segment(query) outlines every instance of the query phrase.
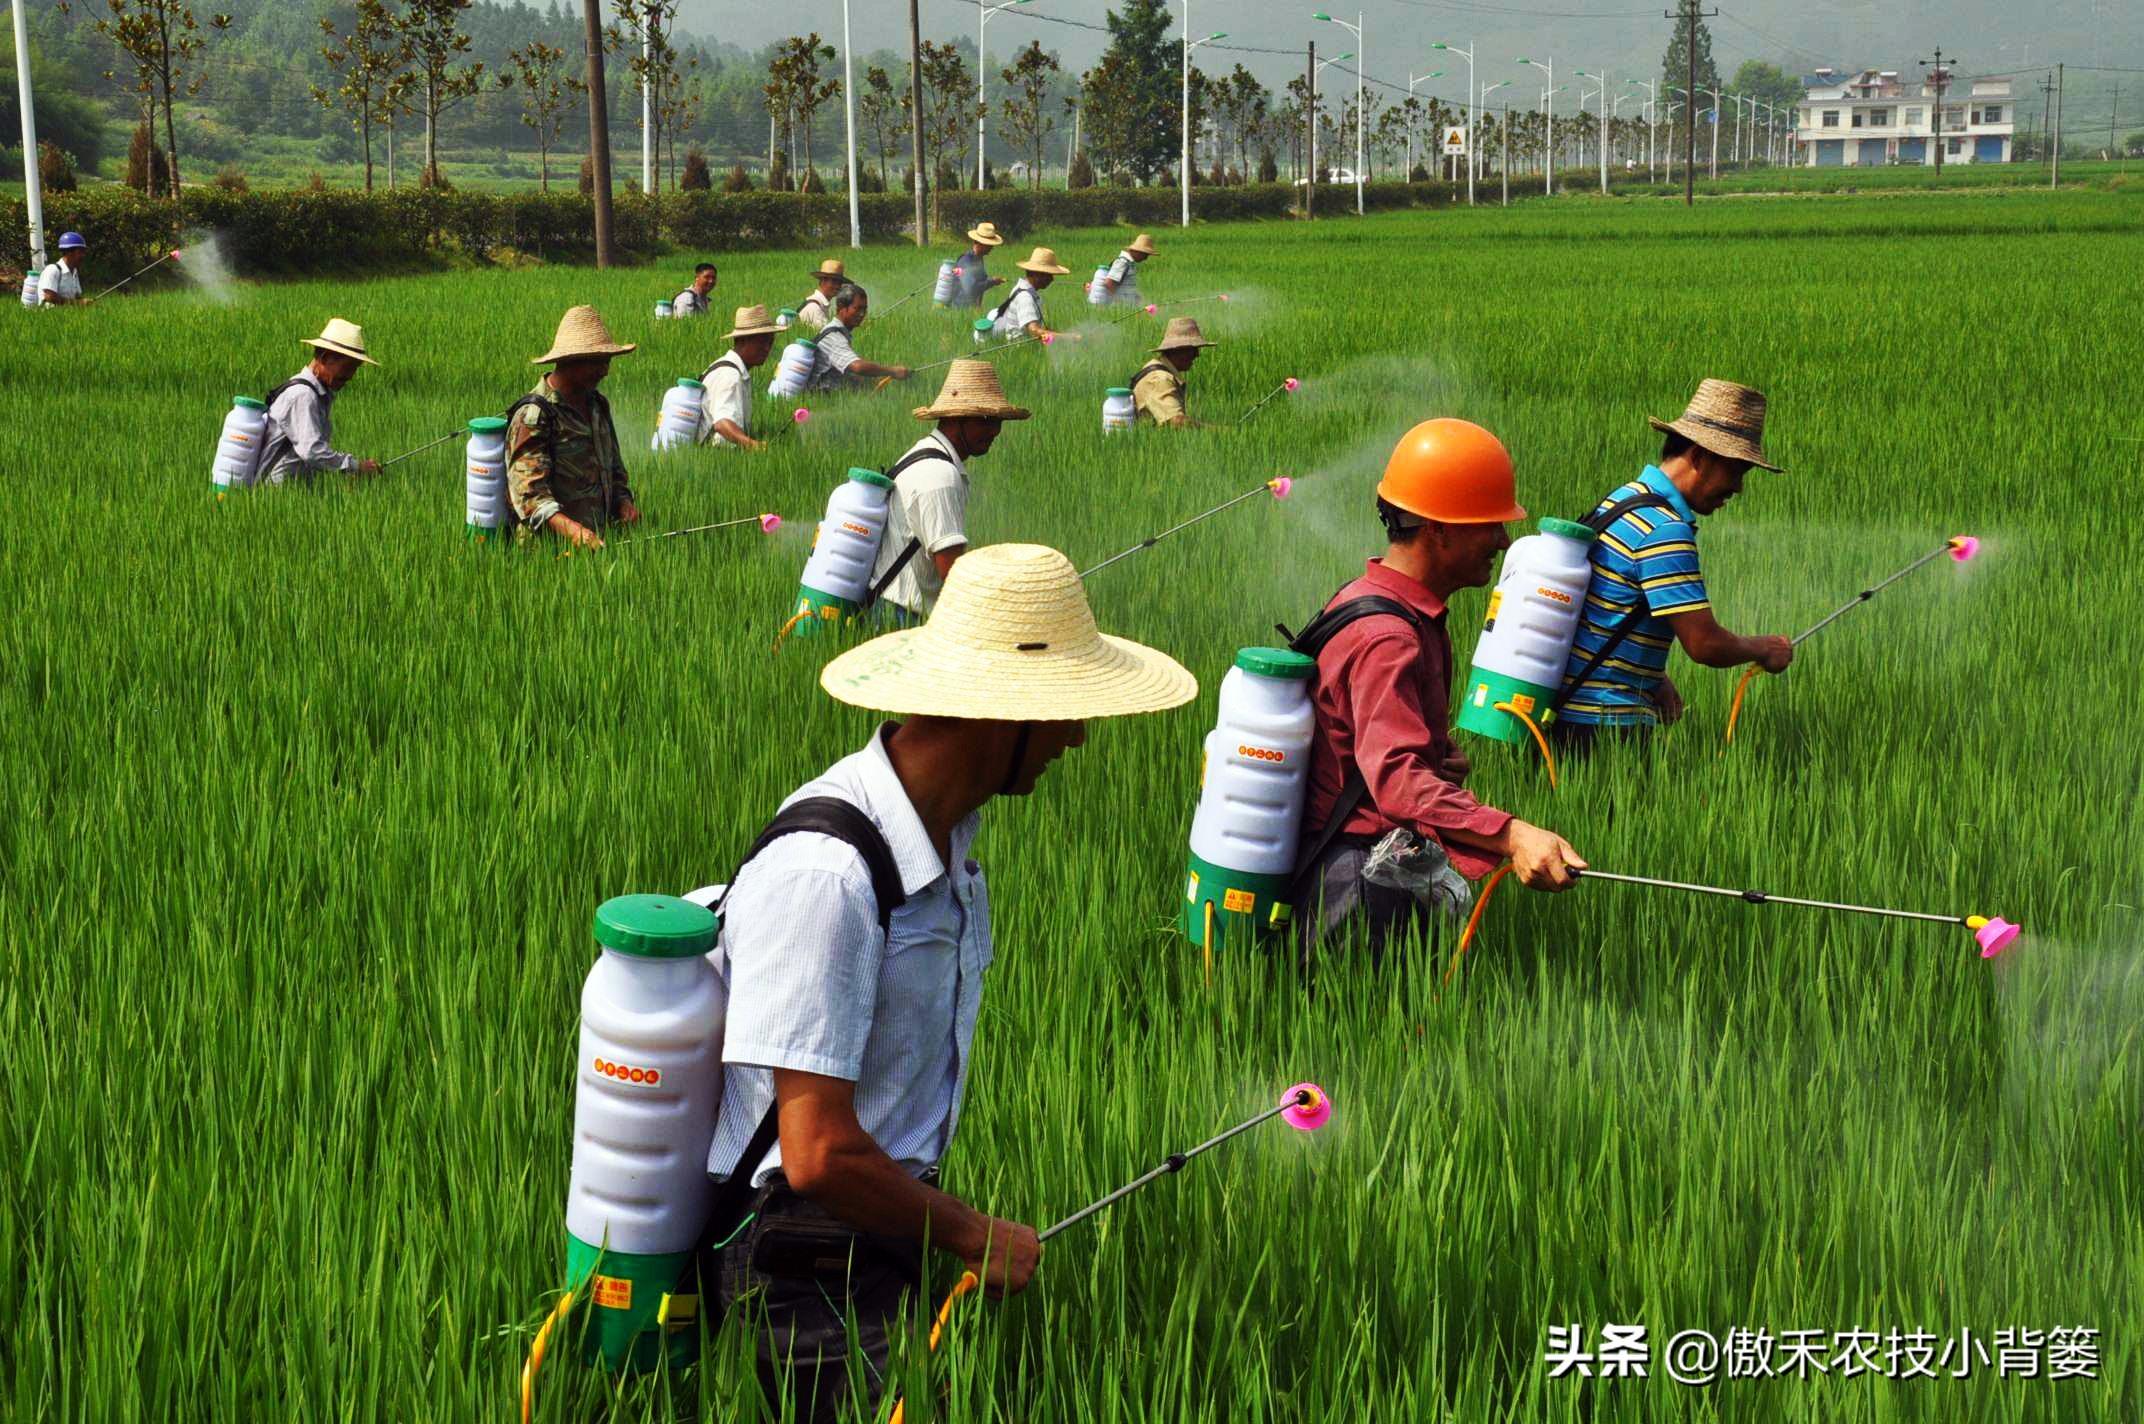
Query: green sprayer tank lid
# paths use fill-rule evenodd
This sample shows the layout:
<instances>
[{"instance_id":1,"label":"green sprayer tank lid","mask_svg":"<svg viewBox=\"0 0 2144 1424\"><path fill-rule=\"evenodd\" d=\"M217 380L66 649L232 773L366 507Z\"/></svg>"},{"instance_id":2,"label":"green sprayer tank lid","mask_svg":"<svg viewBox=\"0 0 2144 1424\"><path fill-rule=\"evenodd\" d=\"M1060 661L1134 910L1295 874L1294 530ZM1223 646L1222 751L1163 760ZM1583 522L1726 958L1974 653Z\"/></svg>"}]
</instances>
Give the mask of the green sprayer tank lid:
<instances>
[{"instance_id":1,"label":"green sprayer tank lid","mask_svg":"<svg viewBox=\"0 0 2144 1424\"><path fill-rule=\"evenodd\" d=\"M798 310L794 308L783 307L779 309L779 313L782 317L795 318L798 314Z\"/></svg>"},{"instance_id":2,"label":"green sprayer tank lid","mask_svg":"<svg viewBox=\"0 0 2144 1424\"><path fill-rule=\"evenodd\" d=\"M994 324L990 318L986 316L976 318L973 323L973 329L978 332L988 332L993 328Z\"/></svg>"},{"instance_id":3,"label":"green sprayer tank lid","mask_svg":"<svg viewBox=\"0 0 2144 1424\"><path fill-rule=\"evenodd\" d=\"M267 407L265 402L249 396L240 395L234 397L233 402L234 406L258 411L265 411Z\"/></svg>"},{"instance_id":4,"label":"green sprayer tank lid","mask_svg":"<svg viewBox=\"0 0 2144 1424\"><path fill-rule=\"evenodd\" d=\"M879 471L857 467L851 467L848 472L848 479L853 482L863 483L890 490L894 488L894 482Z\"/></svg>"},{"instance_id":5,"label":"green sprayer tank lid","mask_svg":"<svg viewBox=\"0 0 2144 1424\"><path fill-rule=\"evenodd\" d=\"M714 947L721 922L706 908L679 897L637 893L610 899L598 907L594 914L593 933L598 945L629 955L651 958L684 958L705 954Z\"/></svg>"},{"instance_id":6,"label":"green sprayer tank lid","mask_svg":"<svg viewBox=\"0 0 2144 1424\"><path fill-rule=\"evenodd\" d=\"M676 385L680 388L691 390L705 390L704 386L699 380L692 378L679 378Z\"/></svg>"},{"instance_id":7,"label":"green sprayer tank lid","mask_svg":"<svg viewBox=\"0 0 2144 1424\"><path fill-rule=\"evenodd\" d=\"M486 435L502 433L507 427L508 422L503 417L487 416L470 419L467 427L473 434Z\"/></svg>"},{"instance_id":8,"label":"green sprayer tank lid","mask_svg":"<svg viewBox=\"0 0 2144 1424\"><path fill-rule=\"evenodd\" d=\"M1132 393L1130 388L1122 387L1109 387L1105 393L1110 397L1115 398L1119 397L1128 398Z\"/></svg>"},{"instance_id":9,"label":"green sprayer tank lid","mask_svg":"<svg viewBox=\"0 0 2144 1424\"><path fill-rule=\"evenodd\" d=\"M1544 517L1539 521L1538 528L1541 533L1555 535L1591 544L1595 537L1594 530L1582 523L1551 517Z\"/></svg>"},{"instance_id":10,"label":"green sprayer tank lid","mask_svg":"<svg viewBox=\"0 0 2144 1424\"><path fill-rule=\"evenodd\" d=\"M1252 647L1240 650L1235 660L1235 666L1256 675L1282 679L1307 679L1315 669L1315 660L1308 656L1289 650L1261 647Z\"/></svg>"}]
</instances>

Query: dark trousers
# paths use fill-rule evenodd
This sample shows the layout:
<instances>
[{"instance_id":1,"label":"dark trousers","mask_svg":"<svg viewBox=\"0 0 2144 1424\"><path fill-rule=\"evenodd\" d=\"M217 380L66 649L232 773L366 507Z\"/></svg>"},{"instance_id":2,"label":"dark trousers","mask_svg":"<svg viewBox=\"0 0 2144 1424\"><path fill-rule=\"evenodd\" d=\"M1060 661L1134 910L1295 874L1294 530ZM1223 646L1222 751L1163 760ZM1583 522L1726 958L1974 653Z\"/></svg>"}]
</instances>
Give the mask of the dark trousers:
<instances>
[{"instance_id":1,"label":"dark trousers","mask_svg":"<svg viewBox=\"0 0 2144 1424\"><path fill-rule=\"evenodd\" d=\"M904 1313L921 1307L924 1278L921 1242L861 1234L794 1192L777 1175L754 1196L752 1223L721 1251L716 1266L722 1310L742 1312L759 1330L758 1365L761 1387L777 1418L828 1424L845 1416L869 1417L884 1389L892 1340L903 1329ZM861 1357L851 1374L851 1344Z\"/></svg>"},{"instance_id":2,"label":"dark trousers","mask_svg":"<svg viewBox=\"0 0 2144 1424\"><path fill-rule=\"evenodd\" d=\"M1323 953L1342 944L1362 944L1380 964L1388 941L1396 935L1429 937L1446 921L1442 914L1404 890L1371 883L1361 873L1370 856L1370 845L1355 837L1339 837L1299 884L1295 918L1300 966L1308 972Z\"/></svg>"}]
</instances>

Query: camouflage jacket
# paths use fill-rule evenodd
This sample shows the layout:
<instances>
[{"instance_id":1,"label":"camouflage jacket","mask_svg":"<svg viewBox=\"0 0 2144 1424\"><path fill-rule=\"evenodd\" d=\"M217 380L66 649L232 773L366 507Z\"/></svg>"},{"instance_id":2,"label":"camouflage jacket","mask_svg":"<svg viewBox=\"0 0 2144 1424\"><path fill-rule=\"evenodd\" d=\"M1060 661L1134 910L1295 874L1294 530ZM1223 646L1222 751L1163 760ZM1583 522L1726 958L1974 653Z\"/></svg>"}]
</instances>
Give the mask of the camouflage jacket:
<instances>
[{"instance_id":1,"label":"camouflage jacket","mask_svg":"<svg viewBox=\"0 0 2144 1424\"><path fill-rule=\"evenodd\" d=\"M539 380L531 393L537 400L518 406L507 430L510 500L524 532L541 529L553 515L561 513L587 527L600 530L608 525L632 495L608 404L599 392L591 394L589 416L585 419L558 399L545 378Z\"/></svg>"}]
</instances>

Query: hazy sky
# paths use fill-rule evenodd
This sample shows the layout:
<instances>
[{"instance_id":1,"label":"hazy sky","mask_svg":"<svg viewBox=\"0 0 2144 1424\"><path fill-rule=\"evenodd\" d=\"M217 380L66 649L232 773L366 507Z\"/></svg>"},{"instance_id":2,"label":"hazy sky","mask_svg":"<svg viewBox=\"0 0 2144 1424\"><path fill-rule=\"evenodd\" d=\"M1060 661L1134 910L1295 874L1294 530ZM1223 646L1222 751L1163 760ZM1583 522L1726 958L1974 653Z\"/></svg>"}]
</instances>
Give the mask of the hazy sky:
<instances>
[{"instance_id":1,"label":"hazy sky","mask_svg":"<svg viewBox=\"0 0 2144 1424\"><path fill-rule=\"evenodd\" d=\"M1935 45L1962 56L1963 73L1982 73L2050 62L2144 66L2144 0L1860 0L1807 4L1792 0L1707 0L1716 57L1724 74L1751 56L1808 69L1820 64L1907 69ZM1463 93L1465 65L1428 49L1435 40L1476 46L1477 73L1484 84L1506 79L1540 92L1540 73L1514 63L1522 55L1555 62L1559 86L1570 71L1610 65L1618 76L1656 72L1672 26L1662 13L1674 0L1342 0L1336 15L1364 17L1368 74L1397 83L1441 67L1452 77L1422 87L1454 98ZM1289 56L1216 52L1207 69L1241 61L1270 85L1299 70L1304 42L1316 38L1322 55L1357 48L1344 29L1308 18L1321 0L1192 0L1195 33L1228 32L1228 44L1289 51ZM779 5L723 0L682 0L685 27L750 48L813 28L839 46L842 0L789 0ZM1092 63L1106 36L1039 16L1100 26L1109 0L1031 0L989 21L989 48L1001 57L1035 37L1075 69ZM906 0L849 0L857 50L907 47ZM925 38L974 37L976 0L921 0ZM2139 117L2144 119L2144 74L2124 77L2136 85ZM1181 24L1182 0L1171 0L1171 13Z\"/></svg>"}]
</instances>

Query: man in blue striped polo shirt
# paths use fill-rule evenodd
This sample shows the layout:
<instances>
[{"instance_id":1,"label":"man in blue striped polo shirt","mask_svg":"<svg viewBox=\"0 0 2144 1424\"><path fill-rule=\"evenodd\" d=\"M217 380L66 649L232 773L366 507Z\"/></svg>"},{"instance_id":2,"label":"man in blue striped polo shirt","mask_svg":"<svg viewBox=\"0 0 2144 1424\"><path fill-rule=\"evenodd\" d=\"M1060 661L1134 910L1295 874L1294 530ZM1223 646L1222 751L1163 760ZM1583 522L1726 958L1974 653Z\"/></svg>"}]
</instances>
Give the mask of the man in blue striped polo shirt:
<instances>
[{"instance_id":1,"label":"man in blue striped polo shirt","mask_svg":"<svg viewBox=\"0 0 2144 1424\"><path fill-rule=\"evenodd\" d=\"M1723 669L1755 661L1770 673L1783 672L1792 661L1792 642L1785 636L1744 637L1721 627L1713 613L1699 558L1696 523L1737 496L1752 465L1776 472L1761 448L1766 400L1761 393L1726 381L1706 379L1679 420L1648 422L1665 436L1660 462L1603 498L1588 521L1600 531L1591 551L1593 579L1566 675L1565 702L1552 726L1558 741L1566 750L1587 751L1605 729L1636 736L1679 719L1683 703L1666 671L1671 644L1678 643L1694 663Z\"/></svg>"}]
</instances>

